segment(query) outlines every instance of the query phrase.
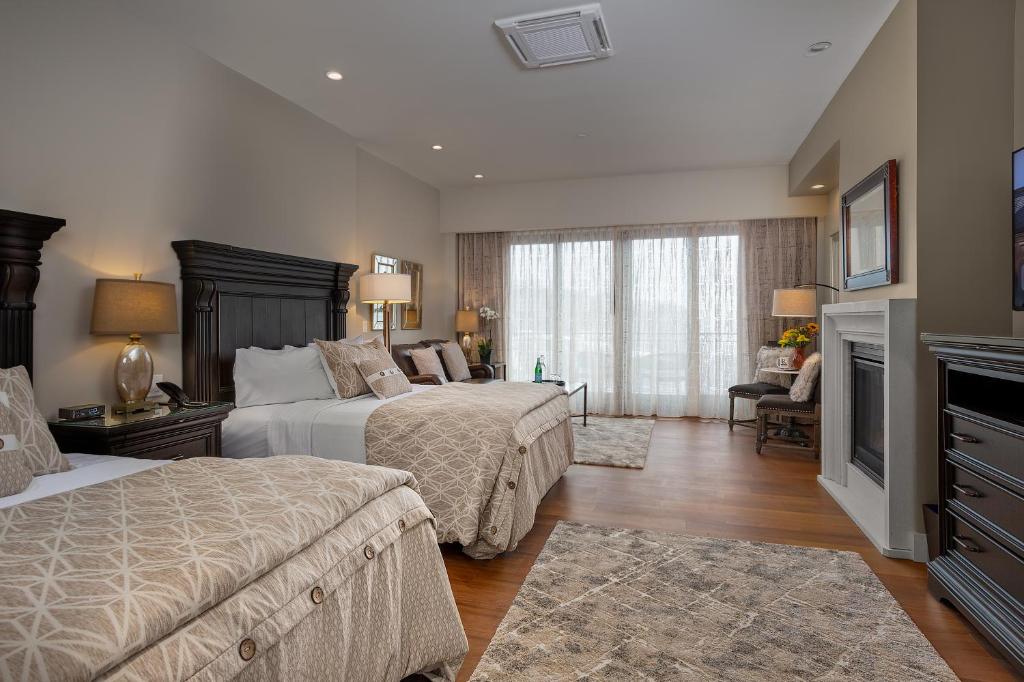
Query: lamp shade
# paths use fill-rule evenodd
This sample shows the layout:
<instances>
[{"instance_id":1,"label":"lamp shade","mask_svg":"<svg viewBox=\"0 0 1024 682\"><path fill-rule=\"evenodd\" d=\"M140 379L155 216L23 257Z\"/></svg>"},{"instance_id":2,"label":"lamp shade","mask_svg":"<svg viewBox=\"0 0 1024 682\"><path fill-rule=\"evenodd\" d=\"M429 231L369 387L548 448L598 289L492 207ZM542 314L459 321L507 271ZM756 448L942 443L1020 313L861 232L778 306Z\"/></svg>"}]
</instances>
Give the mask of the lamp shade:
<instances>
[{"instance_id":1,"label":"lamp shade","mask_svg":"<svg viewBox=\"0 0 1024 682\"><path fill-rule=\"evenodd\" d=\"M411 301L412 295L411 276L407 274L372 273L364 275L360 278L360 294L362 303L406 303Z\"/></svg>"},{"instance_id":2,"label":"lamp shade","mask_svg":"<svg viewBox=\"0 0 1024 682\"><path fill-rule=\"evenodd\" d=\"M816 297L816 291L812 288L793 288L791 289L774 289L773 297L772 315L776 317L807 318L812 318L817 316Z\"/></svg>"},{"instance_id":3,"label":"lamp shade","mask_svg":"<svg viewBox=\"0 0 1024 682\"><path fill-rule=\"evenodd\" d=\"M90 333L100 335L108 334L115 335L178 333L175 285L171 283L121 279L96 279Z\"/></svg>"},{"instance_id":4,"label":"lamp shade","mask_svg":"<svg viewBox=\"0 0 1024 682\"><path fill-rule=\"evenodd\" d=\"M467 309L458 310L456 314L456 332L473 333L479 332L479 315L475 310L471 310Z\"/></svg>"}]
</instances>

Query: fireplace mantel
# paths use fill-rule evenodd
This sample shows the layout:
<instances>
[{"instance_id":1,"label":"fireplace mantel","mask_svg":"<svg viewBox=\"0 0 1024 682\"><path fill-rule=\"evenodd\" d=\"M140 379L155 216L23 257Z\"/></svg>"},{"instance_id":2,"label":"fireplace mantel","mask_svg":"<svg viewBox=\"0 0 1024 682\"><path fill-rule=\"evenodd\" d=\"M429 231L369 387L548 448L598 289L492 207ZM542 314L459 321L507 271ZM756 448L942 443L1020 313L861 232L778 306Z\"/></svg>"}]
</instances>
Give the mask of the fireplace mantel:
<instances>
[{"instance_id":1,"label":"fireplace mantel","mask_svg":"<svg viewBox=\"0 0 1024 682\"><path fill-rule=\"evenodd\" d=\"M914 372L917 342L915 304L914 299L888 299L823 305L821 343L823 357L822 378L822 472L818 480L884 555L925 561L927 557L925 536L915 530L915 509L917 469L916 426L917 399ZM885 486L880 486L850 462L852 417L851 400L852 369L851 344L855 342L877 344L884 348L885 376Z\"/></svg>"}]
</instances>

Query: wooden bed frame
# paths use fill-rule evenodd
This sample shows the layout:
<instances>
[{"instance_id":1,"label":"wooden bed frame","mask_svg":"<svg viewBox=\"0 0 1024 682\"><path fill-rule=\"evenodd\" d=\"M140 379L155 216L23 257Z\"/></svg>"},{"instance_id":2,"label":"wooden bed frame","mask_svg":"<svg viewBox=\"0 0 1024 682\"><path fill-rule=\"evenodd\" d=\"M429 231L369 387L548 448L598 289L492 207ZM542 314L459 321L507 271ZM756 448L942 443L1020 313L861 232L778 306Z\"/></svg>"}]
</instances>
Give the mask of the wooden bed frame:
<instances>
[{"instance_id":1,"label":"wooden bed frame","mask_svg":"<svg viewBox=\"0 0 1024 682\"><path fill-rule=\"evenodd\" d=\"M285 345L303 346L315 339L342 339L346 334L346 319L350 278L357 269L355 265L273 253L196 240L171 242L181 264L183 389L191 398L203 401L234 399L233 372L235 349L248 347L279 348Z\"/></svg>"},{"instance_id":2,"label":"wooden bed frame","mask_svg":"<svg viewBox=\"0 0 1024 682\"><path fill-rule=\"evenodd\" d=\"M0 369L24 365L31 377L33 368L33 319L36 306L33 297L40 278L41 250L45 241L66 224L66 220L0 209Z\"/></svg>"}]
</instances>

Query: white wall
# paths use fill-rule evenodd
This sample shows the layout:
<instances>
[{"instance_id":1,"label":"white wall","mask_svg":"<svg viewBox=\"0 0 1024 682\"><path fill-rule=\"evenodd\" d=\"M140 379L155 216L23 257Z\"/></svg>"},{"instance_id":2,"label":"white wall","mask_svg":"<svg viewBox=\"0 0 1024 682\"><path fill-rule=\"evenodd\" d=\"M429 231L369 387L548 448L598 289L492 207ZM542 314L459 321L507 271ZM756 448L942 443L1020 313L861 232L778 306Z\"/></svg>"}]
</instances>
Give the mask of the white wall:
<instances>
[{"instance_id":1,"label":"white wall","mask_svg":"<svg viewBox=\"0 0 1024 682\"><path fill-rule=\"evenodd\" d=\"M787 166L765 167L603 177L542 182L476 186L443 189L441 195L441 228L443 232L477 232L619 225L634 225L784 217L803 217L825 215L826 197L789 197Z\"/></svg>"},{"instance_id":2,"label":"white wall","mask_svg":"<svg viewBox=\"0 0 1024 682\"><path fill-rule=\"evenodd\" d=\"M178 282L178 262L169 244L174 239L199 238L253 248L356 263L364 273L375 250L420 261L426 270L425 328L414 336L450 336L455 285L439 286L437 282L455 279L451 241L439 237L439 192L361 150L347 134L234 72L136 21L106 2L0 1L0 207L65 218L68 224L43 247L42 279L36 295L36 388L44 414L53 414L59 405L113 399L112 362L125 339L88 335L93 282L96 278L141 272L149 279ZM159 373L180 382L180 337L172 335L147 338ZM349 330L361 330L365 306L350 304Z\"/></svg>"}]
</instances>

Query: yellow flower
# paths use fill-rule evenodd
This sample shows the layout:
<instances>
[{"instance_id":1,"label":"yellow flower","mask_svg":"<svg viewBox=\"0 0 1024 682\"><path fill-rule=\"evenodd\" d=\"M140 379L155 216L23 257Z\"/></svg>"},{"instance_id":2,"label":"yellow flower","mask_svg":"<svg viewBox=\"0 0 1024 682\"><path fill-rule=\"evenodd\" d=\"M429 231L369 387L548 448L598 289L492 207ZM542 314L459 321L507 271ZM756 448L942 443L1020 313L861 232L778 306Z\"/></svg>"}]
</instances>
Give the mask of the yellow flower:
<instances>
[{"instance_id":1,"label":"yellow flower","mask_svg":"<svg viewBox=\"0 0 1024 682\"><path fill-rule=\"evenodd\" d=\"M801 344L809 344L810 342L810 337L802 334L797 337L796 341Z\"/></svg>"},{"instance_id":2,"label":"yellow flower","mask_svg":"<svg viewBox=\"0 0 1024 682\"><path fill-rule=\"evenodd\" d=\"M807 326L808 331L812 334L817 334L820 330L820 326L814 322L810 322Z\"/></svg>"}]
</instances>

